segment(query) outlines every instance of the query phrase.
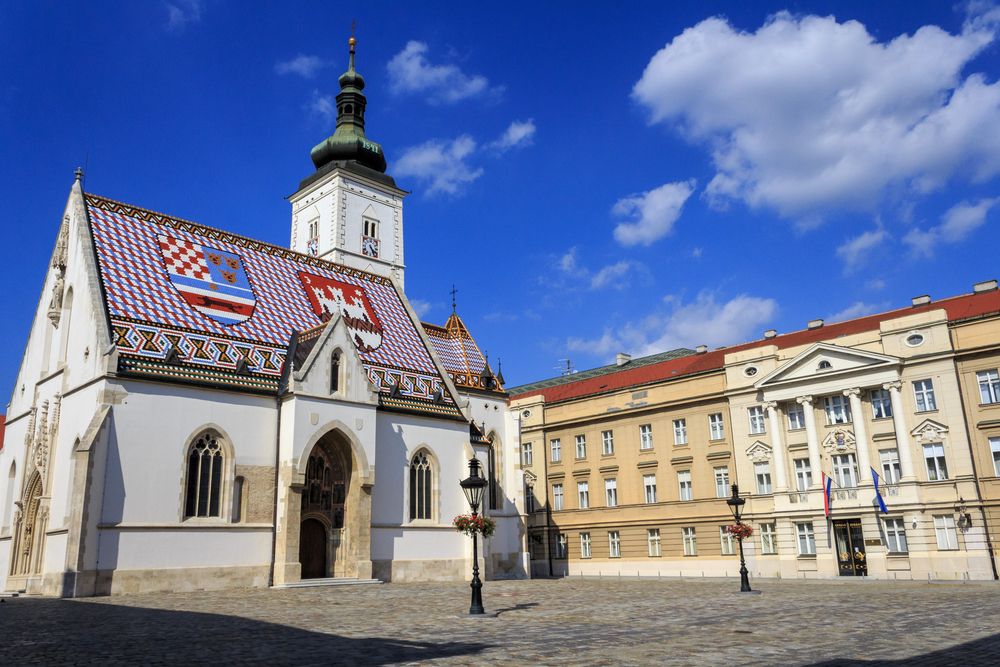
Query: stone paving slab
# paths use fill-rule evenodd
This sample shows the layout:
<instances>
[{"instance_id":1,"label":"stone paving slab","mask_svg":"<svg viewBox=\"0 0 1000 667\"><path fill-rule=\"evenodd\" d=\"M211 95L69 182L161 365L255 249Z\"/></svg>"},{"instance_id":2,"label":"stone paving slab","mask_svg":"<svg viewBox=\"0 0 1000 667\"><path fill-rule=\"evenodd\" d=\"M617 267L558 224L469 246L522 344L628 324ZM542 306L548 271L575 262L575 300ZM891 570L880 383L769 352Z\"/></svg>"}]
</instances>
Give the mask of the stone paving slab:
<instances>
[{"instance_id":1,"label":"stone paving slab","mask_svg":"<svg viewBox=\"0 0 1000 667\"><path fill-rule=\"evenodd\" d=\"M0 603L0 665L98 664L382 665L419 664L452 665L957 665L969 667L1000 665L1000 585L992 583L943 585L891 582L754 582L763 595L739 595L737 581L640 580L623 578L485 582L486 617L467 617L469 590L466 584L451 583L153 594L72 600L17 598Z\"/></svg>"}]
</instances>

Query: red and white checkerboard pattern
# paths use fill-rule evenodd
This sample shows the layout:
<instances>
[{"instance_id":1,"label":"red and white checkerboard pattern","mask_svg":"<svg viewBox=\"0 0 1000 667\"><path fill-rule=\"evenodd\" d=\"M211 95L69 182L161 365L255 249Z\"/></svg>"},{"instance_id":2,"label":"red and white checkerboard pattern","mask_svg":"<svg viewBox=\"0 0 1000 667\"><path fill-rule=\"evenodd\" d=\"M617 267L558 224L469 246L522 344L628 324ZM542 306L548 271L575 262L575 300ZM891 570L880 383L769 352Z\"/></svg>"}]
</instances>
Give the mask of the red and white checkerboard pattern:
<instances>
[{"instance_id":1,"label":"red and white checkerboard pattern","mask_svg":"<svg viewBox=\"0 0 1000 667\"><path fill-rule=\"evenodd\" d=\"M171 274L207 281L210 277L209 269L201 247L187 241L165 236L159 236L159 242L167 269Z\"/></svg>"},{"instance_id":2,"label":"red and white checkerboard pattern","mask_svg":"<svg viewBox=\"0 0 1000 667\"><path fill-rule=\"evenodd\" d=\"M437 369L398 293L392 285L378 280L337 271L333 265L319 266L229 243L217 238L207 239L180 228L145 220L102 208L99 199L88 201L93 233L110 316L143 322L170 330L182 329L233 341L285 348L293 331L303 331L321 323L311 307L298 275L300 270L363 287L384 328L382 346L361 355L363 363L387 369L400 369L440 379ZM191 250L203 244L239 255L257 300L254 315L244 322L227 326L204 316L187 304L170 281L168 266L181 266L187 273L171 272L198 278ZM172 254L168 264L161 250L161 236L176 239L176 260Z\"/></svg>"}]
</instances>

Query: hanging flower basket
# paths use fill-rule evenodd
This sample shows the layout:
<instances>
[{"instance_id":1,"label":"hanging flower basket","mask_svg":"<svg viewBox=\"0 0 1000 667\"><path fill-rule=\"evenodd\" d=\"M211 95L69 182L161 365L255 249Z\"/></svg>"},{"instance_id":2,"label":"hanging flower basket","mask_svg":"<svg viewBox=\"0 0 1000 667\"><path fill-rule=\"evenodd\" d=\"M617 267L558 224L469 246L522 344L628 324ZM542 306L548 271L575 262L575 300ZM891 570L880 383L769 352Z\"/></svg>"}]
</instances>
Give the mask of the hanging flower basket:
<instances>
[{"instance_id":1,"label":"hanging flower basket","mask_svg":"<svg viewBox=\"0 0 1000 667\"><path fill-rule=\"evenodd\" d=\"M726 526L727 533L739 540L747 539L753 535L753 528L749 525L741 523Z\"/></svg>"},{"instance_id":2,"label":"hanging flower basket","mask_svg":"<svg viewBox=\"0 0 1000 667\"><path fill-rule=\"evenodd\" d=\"M453 524L458 531L470 536L478 533L487 538L494 534L496 526L495 521L490 518L479 515L459 515L454 518Z\"/></svg>"}]
</instances>

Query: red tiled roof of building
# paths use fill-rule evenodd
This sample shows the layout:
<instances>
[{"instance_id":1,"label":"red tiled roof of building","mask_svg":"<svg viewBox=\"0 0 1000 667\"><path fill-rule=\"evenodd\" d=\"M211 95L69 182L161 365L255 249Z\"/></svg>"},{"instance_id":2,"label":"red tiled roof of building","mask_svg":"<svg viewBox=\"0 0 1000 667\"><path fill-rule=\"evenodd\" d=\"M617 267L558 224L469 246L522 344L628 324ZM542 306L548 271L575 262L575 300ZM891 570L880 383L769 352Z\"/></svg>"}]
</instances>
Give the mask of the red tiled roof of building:
<instances>
[{"instance_id":1,"label":"red tiled roof of building","mask_svg":"<svg viewBox=\"0 0 1000 667\"><path fill-rule=\"evenodd\" d=\"M723 368L726 354L767 345L775 345L780 348L795 347L878 329L881 321L944 308L951 323L1000 312L1000 289L986 292L962 295L920 305L903 308L831 324L722 348L706 353L687 356L633 369L626 368L609 374L512 395L513 400L542 395L548 403L615 391L626 388Z\"/></svg>"}]
</instances>

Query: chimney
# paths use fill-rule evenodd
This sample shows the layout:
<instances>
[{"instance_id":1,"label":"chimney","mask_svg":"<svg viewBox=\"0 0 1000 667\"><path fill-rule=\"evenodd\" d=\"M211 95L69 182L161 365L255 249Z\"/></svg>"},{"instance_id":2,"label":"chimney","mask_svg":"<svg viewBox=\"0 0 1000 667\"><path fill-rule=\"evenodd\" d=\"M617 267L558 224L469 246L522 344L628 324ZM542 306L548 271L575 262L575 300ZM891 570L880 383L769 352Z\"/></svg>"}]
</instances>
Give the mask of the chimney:
<instances>
[{"instance_id":1,"label":"chimney","mask_svg":"<svg viewBox=\"0 0 1000 667\"><path fill-rule=\"evenodd\" d=\"M931 297L928 295L923 295L914 297L910 300L913 307L924 305L931 303Z\"/></svg>"},{"instance_id":2,"label":"chimney","mask_svg":"<svg viewBox=\"0 0 1000 667\"><path fill-rule=\"evenodd\" d=\"M615 362L617 366L623 366L631 361L631 355L623 352L616 353L616 358Z\"/></svg>"},{"instance_id":3,"label":"chimney","mask_svg":"<svg viewBox=\"0 0 1000 667\"><path fill-rule=\"evenodd\" d=\"M986 281L979 282L974 284L973 289L973 293L980 293L997 290L998 286L998 281L995 279Z\"/></svg>"},{"instance_id":4,"label":"chimney","mask_svg":"<svg viewBox=\"0 0 1000 667\"><path fill-rule=\"evenodd\" d=\"M696 354L705 354L708 350L708 349L707 345L699 345L695 348Z\"/></svg>"},{"instance_id":5,"label":"chimney","mask_svg":"<svg viewBox=\"0 0 1000 667\"><path fill-rule=\"evenodd\" d=\"M824 323L824 319L816 319L808 321L807 328L811 330L816 329L822 327Z\"/></svg>"},{"instance_id":6,"label":"chimney","mask_svg":"<svg viewBox=\"0 0 1000 667\"><path fill-rule=\"evenodd\" d=\"M769 329L765 331L763 335L765 339L771 339L777 336L777 331L774 329Z\"/></svg>"}]
</instances>

